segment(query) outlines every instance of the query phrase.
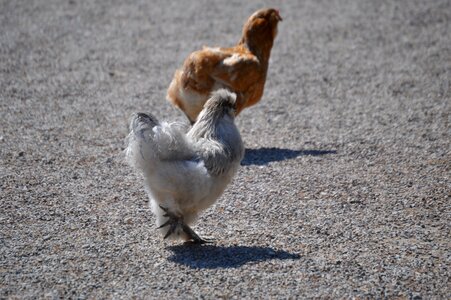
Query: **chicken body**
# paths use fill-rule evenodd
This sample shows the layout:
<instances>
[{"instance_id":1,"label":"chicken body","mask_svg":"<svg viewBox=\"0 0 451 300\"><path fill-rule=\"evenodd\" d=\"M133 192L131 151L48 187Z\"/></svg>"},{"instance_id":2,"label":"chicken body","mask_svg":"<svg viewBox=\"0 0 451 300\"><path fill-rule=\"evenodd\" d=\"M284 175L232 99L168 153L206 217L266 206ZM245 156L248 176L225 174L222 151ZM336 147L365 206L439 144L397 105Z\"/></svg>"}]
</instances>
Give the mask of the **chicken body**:
<instances>
[{"instance_id":1,"label":"chicken body","mask_svg":"<svg viewBox=\"0 0 451 300\"><path fill-rule=\"evenodd\" d=\"M236 111L237 115L246 107L256 104L261 98L263 94L271 51L277 32L278 22L282 20L277 9L263 9L254 13L244 25L241 39L236 46L229 48L213 48L205 47L201 50L193 52L185 61L181 69L177 70L167 92L167 100L184 112L193 124L212 91L223 88L233 91L237 96Z\"/></svg>"},{"instance_id":2,"label":"chicken body","mask_svg":"<svg viewBox=\"0 0 451 300\"><path fill-rule=\"evenodd\" d=\"M140 113L133 116L131 123L131 131L128 137L128 145L126 151L127 160L132 166L143 174L145 187L150 199L151 208L156 216L157 224L165 237L178 238L200 243L205 242L188 226L196 220L199 213L209 207L218 199L232 179L237 170L244 155L244 147L239 132L234 123L234 112L236 105L235 95L225 90L218 90L210 96L196 122L186 134L180 125L175 123L160 123L154 116Z\"/></svg>"}]
</instances>

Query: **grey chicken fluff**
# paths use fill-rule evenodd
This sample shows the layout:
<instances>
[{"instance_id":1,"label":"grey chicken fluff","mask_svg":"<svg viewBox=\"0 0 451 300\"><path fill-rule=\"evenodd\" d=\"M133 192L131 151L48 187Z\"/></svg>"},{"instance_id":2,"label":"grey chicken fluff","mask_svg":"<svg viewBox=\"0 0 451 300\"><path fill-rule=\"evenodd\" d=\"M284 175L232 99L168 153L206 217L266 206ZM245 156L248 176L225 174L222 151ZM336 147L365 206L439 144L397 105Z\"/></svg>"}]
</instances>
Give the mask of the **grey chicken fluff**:
<instances>
[{"instance_id":1,"label":"grey chicken fluff","mask_svg":"<svg viewBox=\"0 0 451 300\"><path fill-rule=\"evenodd\" d=\"M237 171L244 154L244 148L240 134L234 122L236 103L236 95L222 88L213 93L206 103L197 120L187 134L178 123L159 122L153 115L140 113L133 115L130 126L130 133L127 139L126 157L131 166L143 175L145 188L149 196L152 210L156 217L157 225L165 238L181 239L201 243L206 242L189 227L197 218L200 212L211 206L221 195Z\"/></svg>"}]
</instances>

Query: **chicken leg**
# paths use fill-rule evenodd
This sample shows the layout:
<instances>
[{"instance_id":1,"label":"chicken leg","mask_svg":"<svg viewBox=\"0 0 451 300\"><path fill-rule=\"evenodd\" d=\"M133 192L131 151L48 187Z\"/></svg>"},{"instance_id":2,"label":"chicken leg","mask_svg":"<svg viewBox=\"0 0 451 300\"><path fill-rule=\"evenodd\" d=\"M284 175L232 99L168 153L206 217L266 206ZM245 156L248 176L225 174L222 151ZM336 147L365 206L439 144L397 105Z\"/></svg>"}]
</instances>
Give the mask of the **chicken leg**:
<instances>
[{"instance_id":1,"label":"chicken leg","mask_svg":"<svg viewBox=\"0 0 451 300\"><path fill-rule=\"evenodd\" d=\"M165 213L163 216L169 218L166 222L158 227L158 229L168 226L170 226L169 230L164 237L164 239L168 238L170 235L174 233L178 226L182 227L183 232L185 232L192 241L193 243L198 244L212 243L213 241L209 239L203 239L193 230L187 225L183 221L183 217L175 214L169 211L169 209L159 205L160 207Z\"/></svg>"}]
</instances>

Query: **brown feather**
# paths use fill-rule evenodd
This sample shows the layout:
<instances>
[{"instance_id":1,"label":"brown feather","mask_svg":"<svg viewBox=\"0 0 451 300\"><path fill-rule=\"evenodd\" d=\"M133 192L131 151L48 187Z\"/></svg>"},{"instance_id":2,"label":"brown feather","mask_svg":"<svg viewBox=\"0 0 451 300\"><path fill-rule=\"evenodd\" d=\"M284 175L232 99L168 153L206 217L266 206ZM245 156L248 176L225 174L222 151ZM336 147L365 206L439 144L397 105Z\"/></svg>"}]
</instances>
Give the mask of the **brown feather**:
<instances>
[{"instance_id":1,"label":"brown feather","mask_svg":"<svg viewBox=\"0 0 451 300\"><path fill-rule=\"evenodd\" d=\"M277 33L277 25L281 18L278 11L274 9L263 9L254 13L244 25L242 37L236 46L229 48L213 48L205 47L201 50L191 53L185 61L181 69L177 70L167 92L167 100L182 110L193 123L202 109L204 104L212 92L220 88L226 88L237 94L237 115L245 108L257 103L263 95L271 49Z\"/></svg>"}]
</instances>

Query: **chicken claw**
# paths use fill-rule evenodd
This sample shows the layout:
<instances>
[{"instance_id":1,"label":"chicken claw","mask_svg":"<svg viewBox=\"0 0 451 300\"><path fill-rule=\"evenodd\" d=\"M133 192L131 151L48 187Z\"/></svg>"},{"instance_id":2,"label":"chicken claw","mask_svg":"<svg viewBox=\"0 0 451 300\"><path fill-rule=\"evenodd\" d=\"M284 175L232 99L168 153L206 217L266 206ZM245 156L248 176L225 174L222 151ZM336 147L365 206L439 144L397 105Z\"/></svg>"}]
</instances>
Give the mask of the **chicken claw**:
<instances>
[{"instance_id":1,"label":"chicken claw","mask_svg":"<svg viewBox=\"0 0 451 300\"><path fill-rule=\"evenodd\" d=\"M191 242L195 244L203 244L208 243L212 243L215 241L212 239L203 239L188 226L186 224L182 224L182 228L185 233L190 237L192 241L189 241L189 243Z\"/></svg>"},{"instance_id":2,"label":"chicken claw","mask_svg":"<svg viewBox=\"0 0 451 300\"><path fill-rule=\"evenodd\" d=\"M161 205L158 206L166 213L162 216L169 218L166 222L157 228L160 229L169 225L170 227L168 231L164 237L164 239L168 238L170 235L174 233L178 226L180 226L184 232L188 235L191 240L190 242L196 244L200 244L211 243L214 241L210 239L203 239L193 230L187 225L183 222L183 218L178 216L171 212L166 208Z\"/></svg>"}]
</instances>

